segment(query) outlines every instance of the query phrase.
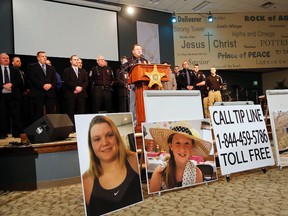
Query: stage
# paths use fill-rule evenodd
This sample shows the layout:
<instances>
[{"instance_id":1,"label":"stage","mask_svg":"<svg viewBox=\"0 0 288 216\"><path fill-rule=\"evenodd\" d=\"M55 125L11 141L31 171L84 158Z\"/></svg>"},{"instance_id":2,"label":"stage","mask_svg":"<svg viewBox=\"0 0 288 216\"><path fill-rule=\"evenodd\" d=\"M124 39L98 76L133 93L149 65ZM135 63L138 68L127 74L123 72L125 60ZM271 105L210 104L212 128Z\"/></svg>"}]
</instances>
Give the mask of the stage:
<instances>
[{"instance_id":1,"label":"stage","mask_svg":"<svg viewBox=\"0 0 288 216\"><path fill-rule=\"evenodd\" d=\"M76 133L71 133L67 139L47 143L27 144L21 144L21 138L12 138L11 134L5 139L0 139L0 171L1 175L0 182L0 190L32 190L76 183L81 182L80 175L80 171L77 147ZM139 161L143 164L142 143L142 133L136 133L137 150L139 157Z\"/></svg>"},{"instance_id":2,"label":"stage","mask_svg":"<svg viewBox=\"0 0 288 216\"><path fill-rule=\"evenodd\" d=\"M80 182L80 172L77 148L76 134L72 133L67 139L47 143L27 144L21 145L21 138L14 138L9 135L7 139L0 140L0 171L1 175L0 182L0 190L33 190L43 188Z\"/></svg>"}]
</instances>

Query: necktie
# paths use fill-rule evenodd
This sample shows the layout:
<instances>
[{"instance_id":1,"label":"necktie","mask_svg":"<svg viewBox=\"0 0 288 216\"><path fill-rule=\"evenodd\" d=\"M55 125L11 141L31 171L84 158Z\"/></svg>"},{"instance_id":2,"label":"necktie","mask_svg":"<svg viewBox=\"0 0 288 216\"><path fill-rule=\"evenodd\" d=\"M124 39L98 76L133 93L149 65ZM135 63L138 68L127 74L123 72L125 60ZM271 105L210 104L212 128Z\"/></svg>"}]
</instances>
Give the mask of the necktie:
<instances>
[{"instance_id":1,"label":"necktie","mask_svg":"<svg viewBox=\"0 0 288 216\"><path fill-rule=\"evenodd\" d=\"M42 64L42 68L45 75L46 77L46 68L44 64Z\"/></svg>"},{"instance_id":2,"label":"necktie","mask_svg":"<svg viewBox=\"0 0 288 216\"><path fill-rule=\"evenodd\" d=\"M23 85L25 85L24 72L20 70L19 69L21 77Z\"/></svg>"},{"instance_id":3,"label":"necktie","mask_svg":"<svg viewBox=\"0 0 288 216\"><path fill-rule=\"evenodd\" d=\"M78 77L78 68L75 68L75 72L77 79Z\"/></svg>"},{"instance_id":4,"label":"necktie","mask_svg":"<svg viewBox=\"0 0 288 216\"><path fill-rule=\"evenodd\" d=\"M186 69L187 83L189 86L190 84L190 75L188 70Z\"/></svg>"},{"instance_id":5,"label":"necktie","mask_svg":"<svg viewBox=\"0 0 288 216\"><path fill-rule=\"evenodd\" d=\"M8 73L7 67L4 67L4 80L5 78L4 82L5 84L10 82L10 81Z\"/></svg>"},{"instance_id":6,"label":"necktie","mask_svg":"<svg viewBox=\"0 0 288 216\"><path fill-rule=\"evenodd\" d=\"M138 59L138 63L141 63L141 59L139 57Z\"/></svg>"}]
</instances>

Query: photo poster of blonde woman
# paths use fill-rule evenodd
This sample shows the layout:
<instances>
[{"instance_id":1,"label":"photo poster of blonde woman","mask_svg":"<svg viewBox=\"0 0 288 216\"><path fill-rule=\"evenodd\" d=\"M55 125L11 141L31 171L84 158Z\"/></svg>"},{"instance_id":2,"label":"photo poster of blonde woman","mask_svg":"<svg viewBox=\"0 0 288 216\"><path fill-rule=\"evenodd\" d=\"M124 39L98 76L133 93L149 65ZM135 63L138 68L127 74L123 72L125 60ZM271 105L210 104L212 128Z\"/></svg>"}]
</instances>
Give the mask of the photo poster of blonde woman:
<instances>
[{"instance_id":1,"label":"photo poster of blonde woman","mask_svg":"<svg viewBox=\"0 0 288 216\"><path fill-rule=\"evenodd\" d=\"M90 216L107 214L138 203L143 201L143 196L136 145L135 133L131 113L120 113L112 114L97 114L75 115L75 120L77 139L77 143L81 178L85 210L85 215Z\"/></svg>"},{"instance_id":2,"label":"photo poster of blonde woman","mask_svg":"<svg viewBox=\"0 0 288 216\"><path fill-rule=\"evenodd\" d=\"M213 181L218 180L212 137L210 122L209 118L200 120L180 121L171 121L147 123L142 123L143 141L144 150L148 193L151 194L170 190L174 190L195 185L206 183Z\"/></svg>"},{"instance_id":3,"label":"photo poster of blonde woman","mask_svg":"<svg viewBox=\"0 0 288 216\"><path fill-rule=\"evenodd\" d=\"M280 158L280 162L281 166L288 166L288 110L274 110L273 114L274 124L275 125L274 128L276 137L275 137L277 142L274 143L278 145L278 153Z\"/></svg>"}]
</instances>

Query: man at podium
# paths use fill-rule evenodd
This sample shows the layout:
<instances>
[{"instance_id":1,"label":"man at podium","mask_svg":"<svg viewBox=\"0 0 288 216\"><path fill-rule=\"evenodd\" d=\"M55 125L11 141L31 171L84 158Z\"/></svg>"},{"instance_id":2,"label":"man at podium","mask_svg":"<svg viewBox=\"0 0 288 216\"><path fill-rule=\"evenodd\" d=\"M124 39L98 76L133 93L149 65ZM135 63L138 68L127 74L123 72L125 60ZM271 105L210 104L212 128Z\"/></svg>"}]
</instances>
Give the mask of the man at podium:
<instances>
[{"instance_id":1,"label":"man at podium","mask_svg":"<svg viewBox=\"0 0 288 216\"><path fill-rule=\"evenodd\" d=\"M128 62L130 67L129 69L130 71L128 72L131 72L131 70L135 64L140 63L149 64L148 60L143 57L142 52L142 47L138 44L134 44L133 49L132 47L132 52L133 56L129 58L128 57Z\"/></svg>"},{"instance_id":2,"label":"man at podium","mask_svg":"<svg viewBox=\"0 0 288 216\"><path fill-rule=\"evenodd\" d=\"M126 63L122 66L122 70L128 70L129 75L135 65L140 63L145 64L149 64L148 60L143 57L142 53L142 49L141 45L137 44L134 44L132 50L132 52L133 56L128 58L128 62ZM130 89L129 96L129 111L132 112L133 115L134 127L136 123L136 113L135 94L135 84L130 84L129 89Z\"/></svg>"}]
</instances>

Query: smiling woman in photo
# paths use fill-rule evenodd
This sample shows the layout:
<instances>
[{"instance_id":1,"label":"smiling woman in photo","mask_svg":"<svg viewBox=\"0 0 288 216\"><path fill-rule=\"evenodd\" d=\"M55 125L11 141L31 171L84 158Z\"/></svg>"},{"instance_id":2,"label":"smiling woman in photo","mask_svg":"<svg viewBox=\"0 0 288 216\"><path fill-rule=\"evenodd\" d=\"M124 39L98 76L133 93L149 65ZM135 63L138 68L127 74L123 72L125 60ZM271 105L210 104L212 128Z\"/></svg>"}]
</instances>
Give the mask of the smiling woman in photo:
<instances>
[{"instance_id":1,"label":"smiling woman in photo","mask_svg":"<svg viewBox=\"0 0 288 216\"><path fill-rule=\"evenodd\" d=\"M190 125L184 124L174 125L171 129L159 128L150 128L150 133L156 144L160 145L159 146L170 154L170 158L162 164L156 167L152 175L149 188L150 192L155 192L159 191L173 188L178 187L187 186L199 183L203 181L202 173L200 169L196 167L194 163L190 161L190 157L193 155L203 156L204 157L208 156L210 151L212 147L211 143L200 138L200 134L194 129Z\"/></svg>"},{"instance_id":2,"label":"smiling woman in photo","mask_svg":"<svg viewBox=\"0 0 288 216\"><path fill-rule=\"evenodd\" d=\"M139 172L137 157L135 152L130 151L122 139L117 127L111 119L105 116L95 116L90 123L88 135L88 145L90 157L90 164L88 170L82 175L86 206L87 215L100 215L125 207L143 200Z\"/></svg>"}]
</instances>

